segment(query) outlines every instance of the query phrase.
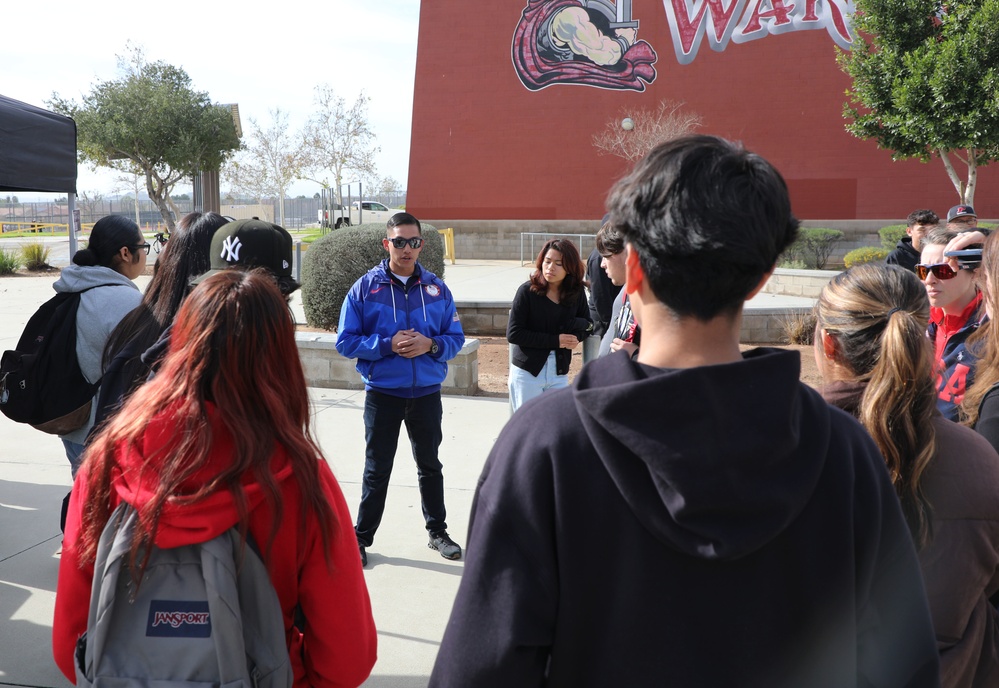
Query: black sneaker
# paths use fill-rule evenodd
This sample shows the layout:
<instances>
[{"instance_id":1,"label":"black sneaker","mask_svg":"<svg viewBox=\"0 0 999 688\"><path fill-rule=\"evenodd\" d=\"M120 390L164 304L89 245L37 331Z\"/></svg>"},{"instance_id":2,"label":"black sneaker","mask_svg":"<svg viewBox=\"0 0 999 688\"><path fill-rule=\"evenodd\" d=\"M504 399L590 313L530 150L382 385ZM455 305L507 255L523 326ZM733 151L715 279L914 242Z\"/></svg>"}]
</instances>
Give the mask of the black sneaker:
<instances>
[{"instance_id":1,"label":"black sneaker","mask_svg":"<svg viewBox=\"0 0 999 688\"><path fill-rule=\"evenodd\" d=\"M367 560L366 549L364 545L359 545L359 550L362 567L367 567Z\"/></svg>"},{"instance_id":2,"label":"black sneaker","mask_svg":"<svg viewBox=\"0 0 999 688\"><path fill-rule=\"evenodd\" d=\"M450 538L445 530L430 534L428 547L438 551L444 559L457 560L461 558L462 552L461 547Z\"/></svg>"}]
</instances>

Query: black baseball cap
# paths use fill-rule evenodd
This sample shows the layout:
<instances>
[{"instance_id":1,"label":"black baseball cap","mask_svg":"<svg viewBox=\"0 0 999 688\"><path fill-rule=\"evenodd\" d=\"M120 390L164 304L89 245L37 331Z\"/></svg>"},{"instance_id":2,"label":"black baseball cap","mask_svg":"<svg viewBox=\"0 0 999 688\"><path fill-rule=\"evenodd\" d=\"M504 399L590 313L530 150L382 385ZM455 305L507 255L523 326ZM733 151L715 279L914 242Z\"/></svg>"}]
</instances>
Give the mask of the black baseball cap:
<instances>
[{"instance_id":1,"label":"black baseball cap","mask_svg":"<svg viewBox=\"0 0 999 688\"><path fill-rule=\"evenodd\" d=\"M209 276L224 270L235 268L266 268L276 277L287 294L300 287L292 278L293 242L291 235L279 225L254 218L229 222L218 229L213 236L210 252L210 270L192 280L192 284L198 284Z\"/></svg>"},{"instance_id":2,"label":"black baseball cap","mask_svg":"<svg viewBox=\"0 0 999 688\"><path fill-rule=\"evenodd\" d=\"M971 205L956 205L949 209L947 216L947 222L952 221L958 217L967 216L977 217L975 210Z\"/></svg>"}]
</instances>

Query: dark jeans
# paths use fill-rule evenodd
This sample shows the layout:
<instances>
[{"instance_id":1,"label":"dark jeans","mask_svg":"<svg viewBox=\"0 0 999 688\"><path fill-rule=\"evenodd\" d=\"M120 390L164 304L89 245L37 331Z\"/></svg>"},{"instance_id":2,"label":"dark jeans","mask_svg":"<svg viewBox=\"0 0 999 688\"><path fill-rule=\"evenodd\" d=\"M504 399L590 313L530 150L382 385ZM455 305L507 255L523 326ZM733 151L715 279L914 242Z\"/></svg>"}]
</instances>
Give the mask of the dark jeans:
<instances>
[{"instance_id":1,"label":"dark jeans","mask_svg":"<svg viewBox=\"0 0 999 688\"><path fill-rule=\"evenodd\" d=\"M446 529L442 465L438 458L438 449L442 440L442 408L440 392L416 398L402 398L370 390L366 393L364 414L366 449L361 502L358 510L355 531L358 543L366 547L370 546L382 517L401 426L405 422L418 472L418 481L426 527L431 533Z\"/></svg>"}]
</instances>

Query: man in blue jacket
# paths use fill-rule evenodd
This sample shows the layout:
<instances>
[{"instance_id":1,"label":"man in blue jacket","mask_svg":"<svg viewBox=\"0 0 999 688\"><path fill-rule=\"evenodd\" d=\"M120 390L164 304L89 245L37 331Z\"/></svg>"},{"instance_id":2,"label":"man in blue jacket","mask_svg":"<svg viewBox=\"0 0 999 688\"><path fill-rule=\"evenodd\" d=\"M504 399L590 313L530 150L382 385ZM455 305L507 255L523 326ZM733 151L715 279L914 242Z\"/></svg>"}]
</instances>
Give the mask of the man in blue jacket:
<instances>
[{"instance_id":1,"label":"man in blue jacket","mask_svg":"<svg viewBox=\"0 0 999 688\"><path fill-rule=\"evenodd\" d=\"M418 481L430 547L447 559L460 559L461 549L446 532L443 474L437 451L442 440L441 385L447 374L447 361L458 354L465 341L452 296L442 280L422 267L418 261L423 243L421 224L412 214L401 212L390 217L383 246L390 256L361 277L350 289L341 310L336 348L343 357L356 358L366 392L364 415L366 450L361 502L355 528L363 566L367 564L366 547L370 547L382 517L401 425L405 421L418 471Z\"/></svg>"}]
</instances>

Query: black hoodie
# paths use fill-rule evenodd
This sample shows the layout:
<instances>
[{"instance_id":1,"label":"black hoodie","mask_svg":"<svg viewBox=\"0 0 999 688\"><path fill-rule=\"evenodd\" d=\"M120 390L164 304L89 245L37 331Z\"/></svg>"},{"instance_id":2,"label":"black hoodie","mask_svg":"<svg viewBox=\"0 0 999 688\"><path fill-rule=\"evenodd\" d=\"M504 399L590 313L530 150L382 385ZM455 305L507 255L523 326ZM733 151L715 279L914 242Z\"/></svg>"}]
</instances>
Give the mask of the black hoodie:
<instances>
[{"instance_id":1,"label":"black hoodie","mask_svg":"<svg viewBox=\"0 0 999 688\"><path fill-rule=\"evenodd\" d=\"M915 552L881 456L861 426L799 381L800 360L796 352L757 349L733 364L668 371L645 367L620 352L587 364L572 389L543 394L516 413L500 435L482 473L474 501L464 573L430 686L741 686L813 688L823 686L939 686L937 652Z\"/></svg>"},{"instance_id":2,"label":"black hoodie","mask_svg":"<svg viewBox=\"0 0 999 688\"><path fill-rule=\"evenodd\" d=\"M906 236L898 241L894 250L888 254L885 260L886 264L891 265L898 265L910 271L915 271L915 266L919 263L921 255L912 245L912 237Z\"/></svg>"}]
</instances>

